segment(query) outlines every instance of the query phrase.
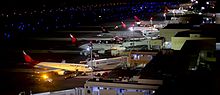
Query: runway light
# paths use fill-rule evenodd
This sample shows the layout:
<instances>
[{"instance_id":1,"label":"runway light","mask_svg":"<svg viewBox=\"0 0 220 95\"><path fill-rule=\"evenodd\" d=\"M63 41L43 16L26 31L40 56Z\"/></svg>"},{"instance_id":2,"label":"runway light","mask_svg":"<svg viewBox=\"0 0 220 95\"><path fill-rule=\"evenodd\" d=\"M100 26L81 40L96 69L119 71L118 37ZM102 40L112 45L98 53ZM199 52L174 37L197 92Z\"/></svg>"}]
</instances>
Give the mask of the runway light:
<instances>
[{"instance_id":1,"label":"runway light","mask_svg":"<svg viewBox=\"0 0 220 95\"><path fill-rule=\"evenodd\" d=\"M210 20L208 19L210 18L206 18L206 21Z\"/></svg>"},{"instance_id":2,"label":"runway light","mask_svg":"<svg viewBox=\"0 0 220 95\"><path fill-rule=\"evenodd\" d=\"M209 5L210 4L207 0L206 4Z\"/></svg>"},{"instance_id":3,"label":"runway light","mask_svg":"<svg viewBox=\"0 0 220 95\"><path fill-rule=\"evenodd\" d=\"M87 47L86 50L89 51L90 51L91 47Z\"/></svg>"},{"instance_id":4,"label":"runway light","mask_svg":"<svg viewBox=\"0 0 220 95\"><path fill-rule=\"evenodd\" d=\"M155 93L154 89L152 92L153 93Z\"/></svg>"},{"instance_id":5,"label":"runway light","mask_svg":"<svg viewBox=\"0 0 220 95\"><path fill-rule=\"evenodd\" d=\"M142 23L140 22L135 22L139 25Z\"/></svg>"},{"instance_id":6,"label":"runway light","mask_svg":"<svg viewBox=\"0 0 220 95\"><path fill-rule=\"evenodd\" d=\"M198 1L195 1L195 3L198 3Z\"/></svg>"},{"instance_id":7,"label":"runway light","mask_svg":"<svg viewBox=\"0 0 220 95\"><path fill-rule=\"evenodd\" d=\"M49 77L45 74L43 74L42 77L44 79L48 79Z\"/></svg>"}]
</instances>

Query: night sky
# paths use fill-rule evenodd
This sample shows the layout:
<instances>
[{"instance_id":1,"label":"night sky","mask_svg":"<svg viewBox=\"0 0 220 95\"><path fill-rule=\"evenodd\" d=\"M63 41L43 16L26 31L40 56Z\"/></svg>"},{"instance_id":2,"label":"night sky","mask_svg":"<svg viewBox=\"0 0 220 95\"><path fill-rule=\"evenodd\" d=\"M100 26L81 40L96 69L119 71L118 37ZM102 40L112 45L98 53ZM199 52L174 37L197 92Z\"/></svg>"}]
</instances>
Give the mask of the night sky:
<instances>
[{"instance_id":1,"label":"night sky","mask_svg":"<svg viewBox=\"0 0 220 95\"><path fill-rule=\"evenodd\" d=\"M48 8L53 7L62 7L75 6L83 4L91 4L100 3L117 2L134 2L136 3L145 1L147 0L7 0L3 1L1 0L0 3L0 8L10 8L8 9L13 8L39 8L44 7ZM155 2L164 1L162 2L166 1L183 2L190 1L188 0L148 0L146 1L151 1Z\"/></svg>"}]
</instances>

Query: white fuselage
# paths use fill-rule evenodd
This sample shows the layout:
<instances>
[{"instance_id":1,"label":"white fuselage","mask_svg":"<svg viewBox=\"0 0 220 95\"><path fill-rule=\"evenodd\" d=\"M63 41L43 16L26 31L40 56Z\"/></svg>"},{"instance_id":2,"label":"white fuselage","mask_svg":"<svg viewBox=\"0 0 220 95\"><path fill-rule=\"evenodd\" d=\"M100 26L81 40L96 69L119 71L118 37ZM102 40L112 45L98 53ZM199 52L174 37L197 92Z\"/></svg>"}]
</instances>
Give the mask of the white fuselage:
<instances>
[{"instance_id":1,"label":"white fuselage","mask_svg":"<svg viewBox=\"0 0 220 95\"><path fill-rule=\"evenodd\" d=\"M143 37L142 33L137 32L133 31L109 31L109 33L102 33L97 35L97 36L108 37L115 37L116 36L124 38L137 37Z\"/></svg>"},{"instance_id":2,"label":"white fuselage","mask_svg":"<svg viewBox=\"0 0 220 95\"><path fill-rule=\"evenodd\" d=\"M179 9L171 9L173 10L168 10L168 13L181 14L183 14L189 10Z\"/></svg>"},{"instance_id":3,"label":"white fuselage","mask_svg":"<svg viewBox=\"0 0 220 95\"><path fill-rule=\"evenodd\" d=\"M123 46L121 44L117 44L109 43L110 44L106 43L93 43L93 44L92 48L93 46L92 50L109 50ZM89 52L88 48L90 47L90 43L85 43L87 44L84 44L78 47L84 50L88 50Z\"/></svg>"},{"instance_id":4,"label":"white fuselage","mask_svg":"<svg viewBox=\"0 0 220 95\"><path fill-rule=\"evenodd\" d=\"M67 63L50 62L41 62L39 63L33 67L40 68L41 68L52 71L62 70L69 71L74 71L87 72L91 72L92 70L92 68L85 64L81 64Z\"/></svg>"},{"instance_id":5,"label":"white fuselage","mask_svg":"<svg viewBox=\"0 0 220 95\"><path fill-rule=\"evenodd\" d=\"M153 27L133 27L133 31L141 31L141 32L144 37L158 37L159 33L159 30Z\"/></svg>"},{"instance_id":6,"label":"white fuselage","mask_svg":"<svg viewBox=\"0 0 220 95\"><path fill-rule=\"evenodd\" d=\"M107 69L113 69L119 64L123 62L127 61L127 57L116 57L112 58L108 58L100 59L93 60L92 63L90 59L90 61L87 61L87 64L91 67L96 67L100 69L104 69L102 70Z\"/></svg>"}]
</instances>

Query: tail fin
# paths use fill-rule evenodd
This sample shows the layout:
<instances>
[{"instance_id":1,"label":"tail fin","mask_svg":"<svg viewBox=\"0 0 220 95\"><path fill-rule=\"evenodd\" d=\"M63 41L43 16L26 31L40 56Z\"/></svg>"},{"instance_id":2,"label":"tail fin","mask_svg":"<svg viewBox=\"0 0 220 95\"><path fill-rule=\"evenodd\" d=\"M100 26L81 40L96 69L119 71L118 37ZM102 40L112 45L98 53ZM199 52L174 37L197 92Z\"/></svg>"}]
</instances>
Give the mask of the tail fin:
<instances>
[{"instance_id":1,"label":"tail fin","mask_svg":"<svg viewBox=\"0 0 220 95\"><path fill-rule=\"evenodd\" d=\"M123 22L121 22L123 28L127 28L126 24Z\"/></svg>"},{"instance_id":2,"label":"tail fin","mask_svg":"<svg viewBox=\"0 0 220 95\"><path fill-rule=\"evenodd\" d=\"M33 60L28 54L27 55L25 51L23 51L24 57L26 63L30 63L31 65L35 65L40 62Z\"/></svg>"},{"instance_id":3,"label":"tail fin","mask_svg":"<svg viewBox=\"0 0 220 95\"><path fill-rule=\"evenodd\" d=\"M73 44L74 44L78 41L77 40L71 33L70 35L72 43Z\"/></svg>"},{"instance_id":4,"label":"tail fin","mask_svg":"<svg viewBox=\"0 0 220 95\"><path fill-rule=\"evenodd\" d=\"M136 16L134 16L135 22L140 22L140 19Z\"/></svg>"},{"instance_id":5,"label":"tail fin","mask_svg":"<svg viewBox=\"0 0 220 95\"><path fill-rule=\"evenodd\" d=\"M25 62L29 63L33 62L33 59L28 55L27 55L25 51L23 51Z\"/></svg>"}]
</instances>

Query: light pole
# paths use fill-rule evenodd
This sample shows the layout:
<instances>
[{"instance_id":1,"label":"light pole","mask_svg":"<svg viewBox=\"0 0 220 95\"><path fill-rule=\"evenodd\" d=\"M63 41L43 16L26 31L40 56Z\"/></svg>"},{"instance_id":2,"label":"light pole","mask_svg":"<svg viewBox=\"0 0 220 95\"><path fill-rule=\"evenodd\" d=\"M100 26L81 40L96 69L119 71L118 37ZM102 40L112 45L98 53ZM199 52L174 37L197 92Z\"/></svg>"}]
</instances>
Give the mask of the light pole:
<instances>
[{"instance_id":1,"label":"light pole","mask_svg":"<svg viewBox=\"0 0 220 95\"><path fill-rule=\"evenodd\" d=\"M90 51L90 58L91 62L90 62L92 70L93 68L94 70L93 65L93 56L92 58L93 48L92 42L91 40L89 45ZM92 72L92 79L93 77L93 70Z\"/></svg>"},{"instance_id":2,"label":"light pole","mask_svg":"<svg viewBox=\"0 0 220 95\"><path fill-rule=\"evenodd\" d=\"M151 17L150 20L151 27L153 25L153 21L152 23L153 17Z\"/></svg>"}]
</instances>

